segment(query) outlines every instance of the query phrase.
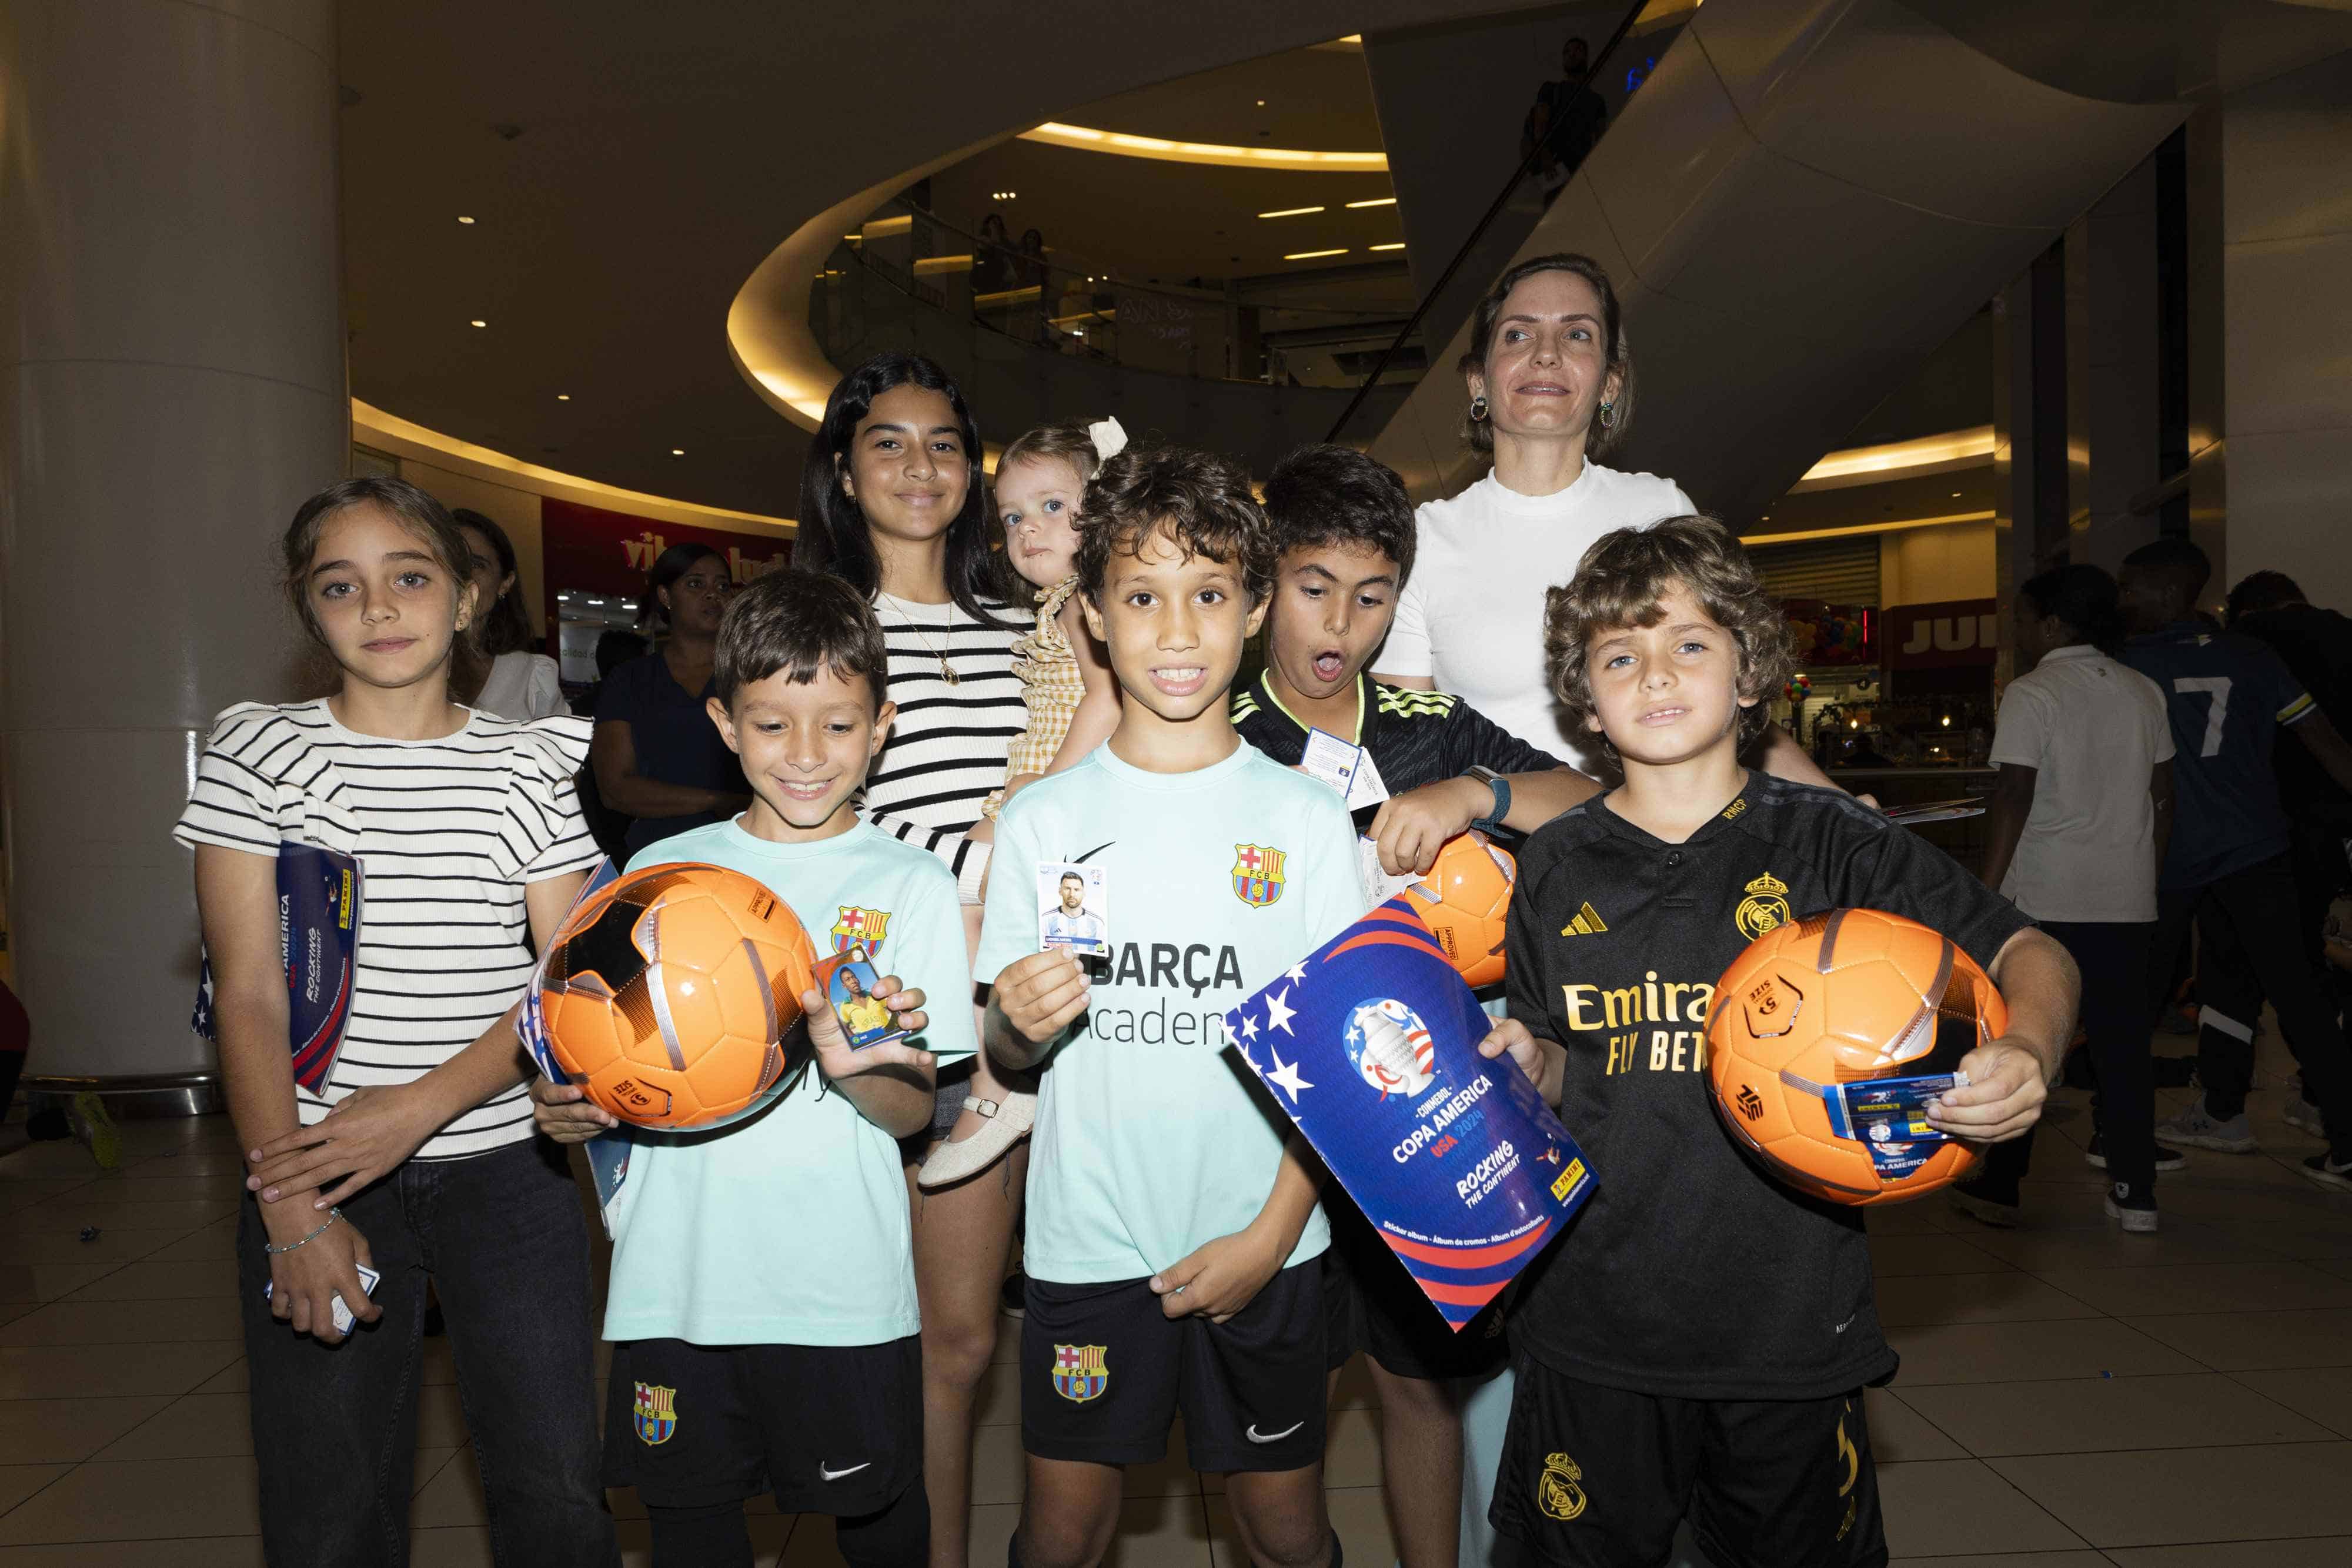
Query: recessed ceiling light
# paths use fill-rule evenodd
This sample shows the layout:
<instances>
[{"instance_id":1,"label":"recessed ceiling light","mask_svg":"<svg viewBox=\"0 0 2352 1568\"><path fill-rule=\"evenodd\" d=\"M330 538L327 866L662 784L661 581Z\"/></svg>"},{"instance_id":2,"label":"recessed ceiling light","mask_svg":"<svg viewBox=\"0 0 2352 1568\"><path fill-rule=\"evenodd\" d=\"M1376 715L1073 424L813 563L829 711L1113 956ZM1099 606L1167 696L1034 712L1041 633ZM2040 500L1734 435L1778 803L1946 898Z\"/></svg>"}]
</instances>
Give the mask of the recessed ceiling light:
<instances>
[{"instance_id":1,"label":"recessed ceiling light","mask_svg":"<svg viewBox=\"0 0 2352 1568\"><path fill-rule=\"evenodd\" d=\"M1318 258L1344 255L1348 253L1345 247L1286 254L1283 258L1286 261Z\"/></svg>"},{"instance_id":2,"label":"recessed ceiling light","mask_svg":"<svg viewBox=\"0 0 2352 1568\"><path fill-rule=\"evenodd\" d=\"M1349 202L1346 205L1350 209L1360 209L1391 205L1395 204L1396 197L1392 196Z\"/></svg>"},{"instance_id":3,"label":"recessed ceiling light","mask_svg":"<svg viewBox=\"0 0 2352 1568\"><path fill-rule=\"evenodd\" d=\"M470 325L477 329L482 329L486 328L487 324L486 320L478 319L475 319L470 321Z\"/></svg>"},{"instance_id":4,"label":"recessed ceiling light","mask_svg":"<svg viewBox=\"0 0 2352 1568\"><path fill-rule=\"evenodd\" d=\"M1326 208L1320 204L1286 209L1281 209L1257 213L1257 216L1262 219L1271 219L1299 215L1310 215L1325 212Z\"/></svg>"},{"instance_id":5,"label":"recessed ceiling light","mask_svg":"<svg viewBox=\"0 0 2352 1568\"><path fill-rule=\"evenodd\" d=\"M683 456L685 454L684 449L677 448L672 448L670 454L674 456Z\"/></svg>"},{"instance_id":6,"label":"recessed ceiling light","mask_svg":"<svg viewBox=\"0 0 2352 1568\"><path fill-rule=\"evenodd\" d=\"M1397 251L1405 248L1403 242L1391 242L1371 246L1367 248L1372 252L1381 252Z\"/></svg>"},{"instance_id":7,"label":"recessed ceiling light","mask_svg":"<svg viewBox=\"0 0 2352 1568\"><path fill-rule=\"evenodd\" d=\"M1260 99L1255 100L1256 107L1266 107L1266 99Z\"/></svg>"},{"instance_id":8,"label":"recessed ceiling light","mask_svg":"<svg viewBox=\"0 0 2352 1568\"><path fill-rule=\"evenodd\" d=\"M1963 492L1951 492L1952 498L1958 498L1962 496Z\"/></svg>"},{"instance_id":9,"label":"recessed ceiling light","mask_svg":"<svg viewBox=\"0 0 2352 1568\"><path fill-rule=\"evenodd\" d=\"M459 215L457 220L460 225L474 225L476 221L471 215Z\"/></svg>"},{"instance_id":10,"label":"recessed ceiling light","mask_svg":"<svg viewBox=\"0 0 2352 1568\"><path fill-rule=\"evenodd\" d=\"M556 400L567 402L571 400L570 394L556 394Z\"/></svg>"}]
</instances>

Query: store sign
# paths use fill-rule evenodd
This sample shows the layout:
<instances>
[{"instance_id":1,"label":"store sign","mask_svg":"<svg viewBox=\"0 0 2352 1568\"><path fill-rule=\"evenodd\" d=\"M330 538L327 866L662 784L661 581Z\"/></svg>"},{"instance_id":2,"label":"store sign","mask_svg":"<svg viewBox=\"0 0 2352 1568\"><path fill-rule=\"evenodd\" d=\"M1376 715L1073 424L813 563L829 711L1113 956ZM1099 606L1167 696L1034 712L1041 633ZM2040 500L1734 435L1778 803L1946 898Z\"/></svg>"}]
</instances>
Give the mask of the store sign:
<instances>
[{"instance_id":1,"label":"store sign","mask_svg":"<svg viewBox=\"0 0 2352 1568\"><path fill-rule=\"evenodd\" d=\"M792 539L779 535L666 522L550 497L541 505L541 540L546 604L554 606L560 591L634 598L644 591L648 571L665 549L681 543L708 544L727 559L739 586L790 560Z\"/></svg>"},{"instance_id":2,"label":"store sign","mask_svg":"<svg viewBox=\"0 0 2352 1568\"><path fill-rule=\"evenodd\" d=\"M1885 624L1884 646L1887 668L1916 669L1992 664L1998 652L1998 600L1986 598L1888 607L1883 613Z\"/></svg>"}]
</instances>

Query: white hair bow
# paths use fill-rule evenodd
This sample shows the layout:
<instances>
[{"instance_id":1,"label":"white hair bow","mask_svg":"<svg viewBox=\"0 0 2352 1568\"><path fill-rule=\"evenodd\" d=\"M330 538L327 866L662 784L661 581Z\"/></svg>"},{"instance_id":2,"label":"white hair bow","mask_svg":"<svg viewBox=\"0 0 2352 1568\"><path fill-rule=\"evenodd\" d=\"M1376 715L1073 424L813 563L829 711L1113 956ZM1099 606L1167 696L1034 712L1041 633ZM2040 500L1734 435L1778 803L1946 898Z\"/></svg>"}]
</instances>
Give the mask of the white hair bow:
<instances>
[{"instance_id":1,"label":"white hair bow","mask_svg":"<svg viewBox=\"0 0 2352 1568\"><path fill-rule=\"evenodd\" d=\"M1097 454L1098 462L1107 462L1129 445L1129 437L1116 417L1088 423L1087 433Z\"/></svg>"}]
</instances>

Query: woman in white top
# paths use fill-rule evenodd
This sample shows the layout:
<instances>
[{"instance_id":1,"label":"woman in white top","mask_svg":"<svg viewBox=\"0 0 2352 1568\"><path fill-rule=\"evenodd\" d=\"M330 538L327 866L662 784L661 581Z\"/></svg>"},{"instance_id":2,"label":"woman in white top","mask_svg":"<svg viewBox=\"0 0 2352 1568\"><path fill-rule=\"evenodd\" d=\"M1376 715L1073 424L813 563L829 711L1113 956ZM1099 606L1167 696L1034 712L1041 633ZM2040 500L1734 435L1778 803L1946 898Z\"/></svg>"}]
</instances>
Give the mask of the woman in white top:
<instances>
[{"instance_id":1,"label":"woman in white top","mask_svg":"<svg viewBox=\"0 0 2352 1568\"><path fill-rule=\"evenodd\" d=\"M1474 313L1473 345L1461 364L1470 397L1465 440L1494 459L1491 472L1454 497L1418 508L1418 556L1374 676L1387 685L1454 693L1517 737L1597 775L1604 767L1596 737L1564 724L1546 677L1543 631L1547 592L1570 580L1588 548L1607 533L1698 510L1669 478L1612 469L1596 462L1625 437L1634 405L1633 365L1616 296L1604 270L1588 256L1559 253L1525 261L1504 273ZM1769 730L1761 765L1780 777L1824 785L1829 782L1782 729Z\"/></svg>"},{"instance_id":2,"label":"woman in white top","mask_svg":"<svg viewBox=\"0 0 2352 1568\"><path fill-rule=\"evenodd\" d=\"M467 538L478 601L486 606L481 631L482 651L491 656L488 674L468 706L521 723L572 713L561 688L557 661L534 650L534 638L520 586L516 552L502 528L488 517L468 508L453 508L450 514Z\"/></svg>"},{"instance_id":3,"label":"woman in white top","mask_svg":"<svg viewBox=\"0 0 2352 1568\"><path fill-rule=\"evenodd\" d=\"M2011 683L2001 698L1990 758L2000 772L1990 811L1983 878L2070 951L2082 973L2082 1019L2098 1089L2095 1134L2086 1156L2112 1178L2105 1211L2127 1231L2148 1232L2159 1228L2152 1186L2158 1170L2182 1168L2186 1157L2156 1143L2153 1063L2148 1051L2158 875L2170 831L2174 746L2163 692L2153 681L2108 655L2125 632L2116 581L2095 565L2073 564L2040 574L2021 586L2014 602L2016 654L2032 669ZM2030 1136L1994 1145L1975 1178L1951 1190L1954 1206L1991 1226L2014 1226L2032 1146Z\"/></svg>"}]
</instances>

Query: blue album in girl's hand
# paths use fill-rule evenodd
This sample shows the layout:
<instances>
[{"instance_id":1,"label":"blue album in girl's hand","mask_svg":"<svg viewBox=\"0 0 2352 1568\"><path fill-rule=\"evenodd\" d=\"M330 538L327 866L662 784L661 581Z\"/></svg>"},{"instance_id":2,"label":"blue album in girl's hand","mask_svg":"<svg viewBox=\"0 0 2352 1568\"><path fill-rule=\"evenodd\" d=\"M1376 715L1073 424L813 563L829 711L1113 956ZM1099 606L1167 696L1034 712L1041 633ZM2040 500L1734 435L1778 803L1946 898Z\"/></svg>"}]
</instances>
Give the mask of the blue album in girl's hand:
<instances>
[{"instance_id":1,"label":"blue album in girl's hand","mask_svg":"<svg viewBox=\"0 0 2352 1568\"><path fill-rule=\"evenodd\" d=\"M1234 1046L1449 1324L1458 1331L1552 1241L1591 1195L1593 1175L1577 1145L1509 1059L1485 1060L1475 1049L1493 1025L1423 923L1402 898L1384 903L1224 1016Z\"/></svg>"},{"instance_id":2,"label":"blue album in girl's hand","mask_svg":"<svg viewBox=\"0 0 2352 1568\"><path fill-rule=\"evenodd\" d=\"M289 988L289 1042L296 1083L313 1095L322 1094L340 1053L349 1022L353 988L363 877L357 858L296 841L281 841L276 869L283 960ZM214 983L207 955L203 963L192 1028L206 1040L217 1040L214 1006Z\"/></svg>"}]
</instances>

